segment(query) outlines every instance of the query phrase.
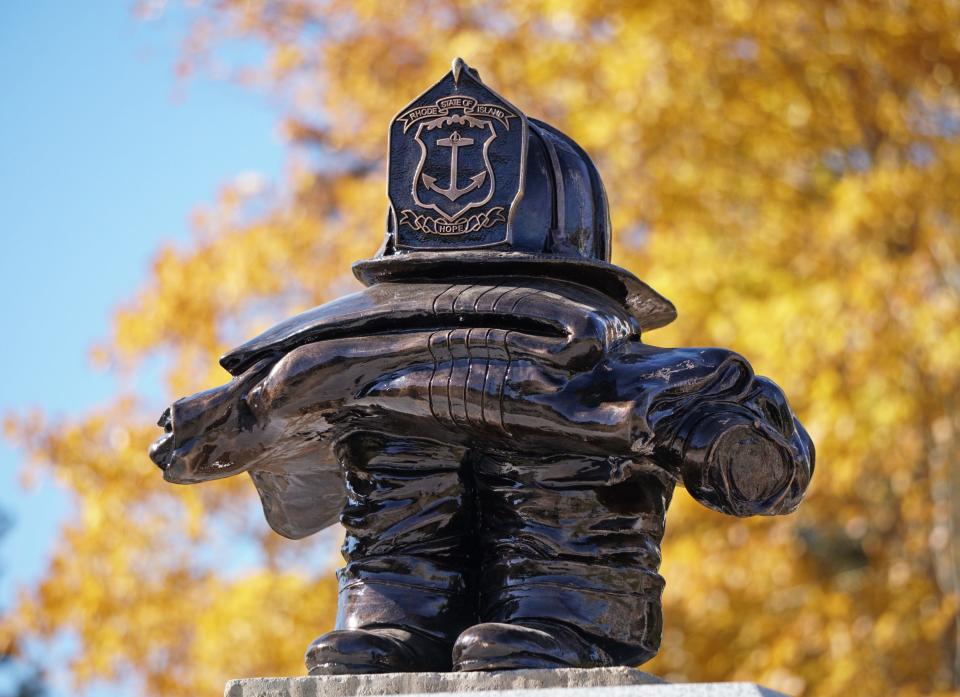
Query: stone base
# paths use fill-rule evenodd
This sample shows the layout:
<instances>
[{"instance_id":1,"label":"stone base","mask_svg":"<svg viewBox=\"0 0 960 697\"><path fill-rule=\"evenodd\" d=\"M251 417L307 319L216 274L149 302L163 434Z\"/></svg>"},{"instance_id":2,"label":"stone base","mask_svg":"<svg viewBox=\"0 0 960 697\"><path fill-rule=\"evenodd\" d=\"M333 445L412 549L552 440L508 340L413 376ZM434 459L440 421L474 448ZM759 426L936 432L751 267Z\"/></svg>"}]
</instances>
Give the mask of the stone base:
<instances>
[{"instance_id":1,"label":"stone base","mask_svg":"<svg viewBox=\"0 0 960 697\"><path fill-rule=\"evenodd\" d=\"M412 697L451 697L462 692L484 693L493 697L787 697L780 693L749 683L668 684L656 676L631 668L615 667L611 668L449 673L400 673L286 678L255 678L234 680L227 683L224 697L343 697L405 695Z\"/></svg>"}]
</instances>

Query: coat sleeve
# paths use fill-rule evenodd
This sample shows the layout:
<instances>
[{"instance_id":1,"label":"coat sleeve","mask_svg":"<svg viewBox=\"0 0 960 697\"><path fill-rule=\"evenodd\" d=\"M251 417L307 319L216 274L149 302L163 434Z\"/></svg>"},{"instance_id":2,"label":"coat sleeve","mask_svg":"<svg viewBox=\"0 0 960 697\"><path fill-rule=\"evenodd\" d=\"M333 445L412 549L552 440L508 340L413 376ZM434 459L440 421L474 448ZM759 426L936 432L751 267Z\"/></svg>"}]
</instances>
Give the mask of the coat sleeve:
<instances>
[{"instance_id":1,"label":"coat sleeve","mask_svg":"<svg viewBox=\"0 0 960 697\"><path fill-rule=\"evenodd\" d=\"M748 362L735 353L718 349L700 350L695 371L700 375L693 390L690 383L662 392L648 407L659 457L682 477L685 487L695 499L709 508L736 516L773 515L792 512L799 504L809 484L815 463L815 451L810 437L794 415L781 389L769 379L755 375Z\"/></svg>"}]
</instances>

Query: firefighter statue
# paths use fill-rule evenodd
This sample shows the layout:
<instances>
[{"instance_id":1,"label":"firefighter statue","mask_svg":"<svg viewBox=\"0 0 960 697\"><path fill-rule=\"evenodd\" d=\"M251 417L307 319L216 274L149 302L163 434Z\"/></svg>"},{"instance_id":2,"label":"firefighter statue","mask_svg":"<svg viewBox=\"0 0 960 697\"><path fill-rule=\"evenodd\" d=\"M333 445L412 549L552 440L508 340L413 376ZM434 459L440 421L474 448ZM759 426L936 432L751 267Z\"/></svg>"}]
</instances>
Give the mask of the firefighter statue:
<instances>
[{"instance_id":1,"label":"firefighter statue","mask_svg":"<svg viewBox=\"0 0 960 697\"><path fill-rule=\"evenodd\" d=\"M150 449L168 482L195 483L248 472L258 490L268 522L280 535L300 539L339 521L345 529L336 628L313 641L305 658L310 674L588 667L642 664L658 651L662 627L660 552L667 508L678 481L699 503L734 516L784 514L796 509L812 476L815 448L778 387L732 351L715 348L659 348L643 342L642 335L675 319L672 304L629 272L610 263L611 233L605 192L596 168L581 147L555 128L525 115L482 83L477 73L457 58L450 72L397 115L389 128L388 216L385 240L377 255L352 267L365 289L290 318L221 357L232 382L173 403L159 420L165 432Z\"/></svg>"}]
</instances>

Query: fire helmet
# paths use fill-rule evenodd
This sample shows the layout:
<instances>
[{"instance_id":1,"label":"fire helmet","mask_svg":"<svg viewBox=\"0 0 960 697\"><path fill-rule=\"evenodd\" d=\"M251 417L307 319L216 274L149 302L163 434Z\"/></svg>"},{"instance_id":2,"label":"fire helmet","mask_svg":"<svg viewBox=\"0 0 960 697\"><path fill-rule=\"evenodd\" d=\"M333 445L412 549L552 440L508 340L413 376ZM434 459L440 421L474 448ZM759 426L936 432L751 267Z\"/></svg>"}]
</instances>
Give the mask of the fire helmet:
<instances>
[{"instance_id":1,"label":"fire helmet","mask_svg":"<svg viewBox=\"0 0 960 697\"><path fill-rule=\"evenodd\" d=\"M396 115L390 125L387 193L390 201L385 241L374 258L357 262L352 271L366 286L380 282L528 276L553 277L593 287L622 302L645 330L666 325L677 316L673 304L628 271L610 263L611 230L607 198L598 170L585 152L572 139L546 123L529 117L481 82L479 74L458 58L449 73Z\"/></svg>"}]
</instances>

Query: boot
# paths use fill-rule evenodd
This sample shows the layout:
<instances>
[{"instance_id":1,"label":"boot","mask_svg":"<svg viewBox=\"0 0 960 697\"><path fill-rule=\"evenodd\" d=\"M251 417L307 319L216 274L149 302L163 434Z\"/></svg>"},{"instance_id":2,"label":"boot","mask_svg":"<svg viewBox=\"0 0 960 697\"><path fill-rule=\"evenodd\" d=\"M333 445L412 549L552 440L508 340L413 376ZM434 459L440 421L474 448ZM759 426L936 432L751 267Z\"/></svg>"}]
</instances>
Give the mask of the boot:
<instances>
[{"instance_id":1,"label":"boot","mask_svg":"<svg viewBox=\"0 0 960 697\"><path fill-rule=\"evenodd\" d=\"M470 592L472 508L472 498L462 480L463 449L425 441L366 433L349 437L338 449L348 494L341 520L347 532L342 551L347 563L338 573L340 585L336 629L314 640L307 652L306 665L311 675L359 673L449 671L454 640L476 618L475 593Z\"/></svg>"},{"instance_id":2,"label":"boot","mask_svg":"<svg viewBox=\"0 0 960 697\"><path fill-rule=\"evenodd\" d=\"M457 671L483 671L525 669L544 669L613 666L613 660L606 652L588 641L573 629L557 622L528 620L522 620L511 624L491 622L479 624L467 629L458 638L453 647L453 669Z\"/></svg>"},{"instance_id":3,"label":"boot","mask_svg":"<svg viewBox=\"0 0 960 697\"><path fill-rule=\"evenodd\" d=\"M307 649L305 661L309 675L329 675L419 671L447 671L450 662L446 643L437 641L400 628L378 628L369 629L335 630L320 636Z\"/></svg>"},{"instance_id":4,"label":"boot","mask_svg":"<svg viewBox=\"0 0 960 697\"><path fill-rule=\"evenodd\" d=\"M662 624L660 603L663 581L657 572L667 504L672 493L673 480L654 466L612 458L557 455L544 457L497 453L479 455L472 464L477 491L482 555L479 600L480 624L463 631L454 648L455 670L590 667L609 665L637 665L657 654Z\"/></svg>"}]
</instances>

